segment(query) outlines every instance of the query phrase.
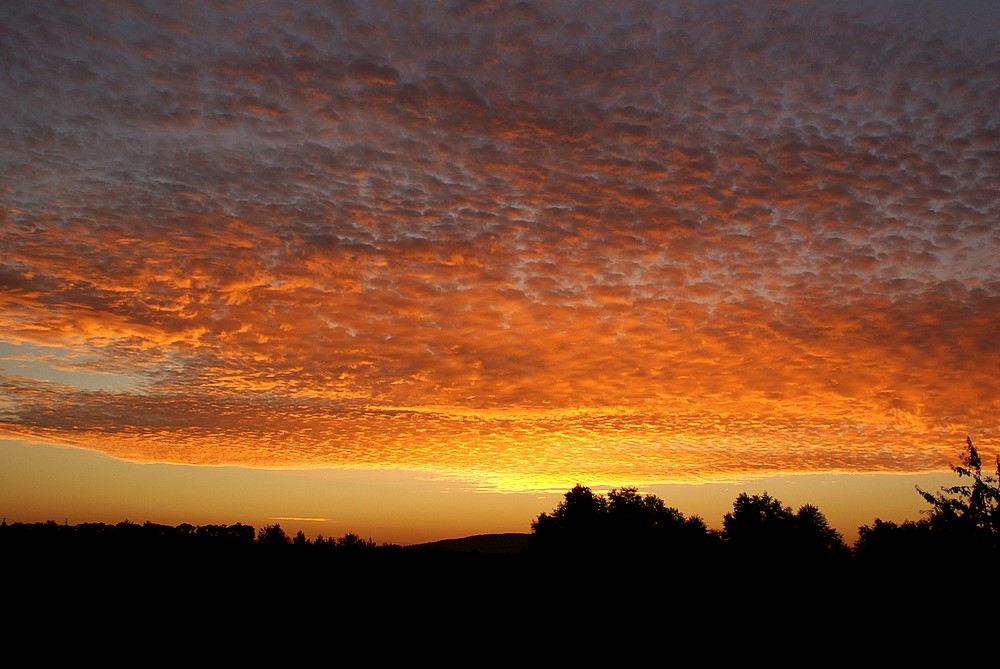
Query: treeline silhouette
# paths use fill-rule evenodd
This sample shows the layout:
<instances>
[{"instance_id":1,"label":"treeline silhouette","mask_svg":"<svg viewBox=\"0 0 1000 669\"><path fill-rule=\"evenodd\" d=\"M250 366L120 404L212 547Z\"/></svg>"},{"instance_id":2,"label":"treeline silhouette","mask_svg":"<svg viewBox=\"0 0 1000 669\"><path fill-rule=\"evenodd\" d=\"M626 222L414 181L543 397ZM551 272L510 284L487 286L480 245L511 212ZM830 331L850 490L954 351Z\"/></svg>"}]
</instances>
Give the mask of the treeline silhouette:
<instances>
[{"instance_id":1,"label":"treeline silhouette","mask_svg":"<svg viewBox=\"0 0 1000 669\"><path fill-rule=\"evenodd\" d=\"M51 550L77 549L82 550L126 549L147 550L183 550L230 553L253 550L265 552L288 546L299 547L307 546L330 553L356 553L360 551L369 551L378 545L370 539L364 539L354 533L348 533L339 538L325 538L321 535L310 541L301 531L291 538L279 524L267 525L258 529L246 524L194 526L186 523L176 526L146 522L139 524L127 520L114 524L97 523L61 524L51 520L43 523L15 523L8 525L5 519L0 526L0 540L9 551L17 548Z\"/></svg>"},{"instance_id":2,"label":"treeline silhouette","mask_svg":"<svg viewBox=\"0 0 1000 669\"><path fill-rule=\"evenodd\" d=\"M278 525L164 525L152 523L0 523L0 550L10 575L22 575L53 591L83 587L92 596L115 589L165 595L187 592L191 597L224 588L236 602L250 595L241 587L271 574L287 587L313 588L325 582L341 596L405 591L416 597L525 597L571 597L580 591L604 588L618 592L656 592L707 607L727 598L783 597L786 607L837 593L891 596L898 602L925 591L951 592L956 575L997 563L1000 554L1000 455L995 475L984 474L979 454L969 438L960 466L953 467L961 482L933 494L917 489L930 506L923 520L898 523L879 519L859 529L859 539L850 547L817 507L807 504L794 511L769 494L739 494L719 530L710 529L699 516L688 517L659 498L630 487L615 488L603 496L580 484L571 489L553 511L541 513L532 523L525 547L505 553L379 544L351 532L338 538L290 536Z\"/></svg>"}]
</instances>

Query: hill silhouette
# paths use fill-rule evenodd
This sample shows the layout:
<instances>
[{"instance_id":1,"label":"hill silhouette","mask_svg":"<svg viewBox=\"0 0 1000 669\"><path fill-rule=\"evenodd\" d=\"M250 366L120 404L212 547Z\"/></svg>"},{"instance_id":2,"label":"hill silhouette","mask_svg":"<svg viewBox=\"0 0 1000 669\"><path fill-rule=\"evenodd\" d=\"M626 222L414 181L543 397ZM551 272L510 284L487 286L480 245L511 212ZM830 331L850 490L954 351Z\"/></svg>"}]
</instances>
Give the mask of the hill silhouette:
<instances>
[{"instance_id":1,"label":"hill silhouette","mask_svg":"<svg viewBox=\"0 0 1000 669\"><path fill-rule=\"evenodd\" d=\"M503 554L517 554L527 550L530 542L530 533L495 533L493 534L480 534L459 538L449 539L410 545L406 548L421 549L444 550L459 552Z\"/></svg>"}]
</instances>

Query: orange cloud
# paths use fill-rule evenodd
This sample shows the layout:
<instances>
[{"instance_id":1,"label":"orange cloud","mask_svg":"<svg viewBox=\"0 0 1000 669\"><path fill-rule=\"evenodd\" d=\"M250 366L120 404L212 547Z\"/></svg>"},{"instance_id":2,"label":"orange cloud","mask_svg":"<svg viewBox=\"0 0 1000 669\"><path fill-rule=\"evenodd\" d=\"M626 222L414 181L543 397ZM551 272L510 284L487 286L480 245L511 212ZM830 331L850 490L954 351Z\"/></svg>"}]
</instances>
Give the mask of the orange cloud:
<instances>
[{"instance_id":1,"label":"orange cloud","mask_svg":"<svg viewBox=\"0 0 1000 669\"><path fill-rule=\"evenodd\" d=\"M704 6L684 9L625 3L617 10L500 3L486 7L417 5L396 16L378 8L246 9L245 21L225 20L208 7L129 16L102 5L78 11L23 9L4 22L14 53L5 78L0 235L0 343L53 346L73 369L135 374L143 388L101 392L16 373L5 376L0 426L9 433L103 450L129 459L218 464L436 469L502 487L542 487L569 472L615 484L786 470L898 471L941 467L958 432L975 431L988 449L997 416L998 214L995 35L941 39L919 26L869 22L864 15Z\"/></svg>"}]
</instances>

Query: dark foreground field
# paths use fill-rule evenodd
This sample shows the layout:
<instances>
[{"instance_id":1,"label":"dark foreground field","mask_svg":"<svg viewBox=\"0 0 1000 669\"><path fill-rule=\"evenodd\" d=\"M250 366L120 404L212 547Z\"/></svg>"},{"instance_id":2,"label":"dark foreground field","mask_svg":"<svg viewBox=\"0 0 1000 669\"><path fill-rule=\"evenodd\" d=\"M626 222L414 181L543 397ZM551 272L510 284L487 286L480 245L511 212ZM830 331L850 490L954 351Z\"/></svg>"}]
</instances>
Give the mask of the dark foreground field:
<instances>
[{"instance_id":1,"label":"dark foreground field","mask_svg":"<svg viewBox=\"0 0 1000 669\"><path fill-rule=\"evenodd\" d=\"M449 542L421 547L373 546L344 547L237 545L227 547L160 543L80 542L17 544L7 541L3 547L7 610L34 620L72 619L79 626L101 621L124 629L145 625L260 623L264 621L323 620L349 626L414 624L471 625L480 619L502 619L508 624L558 625L574 620L585 629L602 621L619 624L630 617L669 621L676 629L718 625L801 627L811 625L917 623L945 607L974 606L979 598L968 589L971 578L960 560L925 564L919 560L868 562L849 555L835 560L789 561L778 555L752 557L725 552L674 557L624 548L587 553L468 550L469 542ZM477 538L483 546L516 543L519 539L509 537ZM966 569L988 574L996 565L965 565Z\"/></svg>"}]
</instances>

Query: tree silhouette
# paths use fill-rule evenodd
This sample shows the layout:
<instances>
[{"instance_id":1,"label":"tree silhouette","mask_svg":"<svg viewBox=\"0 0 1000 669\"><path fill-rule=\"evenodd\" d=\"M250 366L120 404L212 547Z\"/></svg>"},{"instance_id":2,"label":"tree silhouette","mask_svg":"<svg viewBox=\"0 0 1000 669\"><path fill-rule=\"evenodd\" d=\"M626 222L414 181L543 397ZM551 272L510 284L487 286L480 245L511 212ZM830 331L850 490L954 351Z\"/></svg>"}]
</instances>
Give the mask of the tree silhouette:
<instances>
[{"instance_id":1,"label":"tree silhouette","mask_svg":"<svg viewBox=\"0 0 1000 669\"><path fill-rule=\"evenodd\" d=\"M956 549L978 552L1000 552L1000 454L997 455L995 475L983 475L981 458L970 437L968 436L960 464L950 467L961 478L972 478L971 484L942 487L937 494L928 493L917 486L917 491L932 507L928 512L931 531L945 539Z\"/></svg>"},{"instance_id":2,"label":"tree silhouette","mask_svg":"<svg viewBox=\"0 0 1000 669\"><path fill-rule=\"evenodd\" d=\"M564 500L549 514L542 512L532 524L532 548L544 550L569 550L591 552L598 547L607 504L603 496L597 495L588 487L578 484L564 495Z\"/></svg>"},{"instance_id":3,"label":"tree silhouette","mask_svg":"<svg viewBox=\"0 0 1000 669\"><path fill-rule=\"evenodd\" d=\"M830 526L824 514L815 505L805 504L795 513L776 499L765 492L759 495L740 494L734 502L733 512L725 514L723 522L723 539L742 559L761 560L772 560L779 558L786 562L847 557L848 549L841 534Z\"/></svg>"},{"instance_id":4,"label":"tree silhouette","mask_svg":"<svg viewBox=\"0 0 1000 669\"><path fill-rule=\"evenodd\" d=\"M845 557L849 550L840 532L830 526L824 514L815 505L805 504L796 513L793 521L795 540L800 550L808 555L819 557Z\"/></svg>"},{"instance_id":5,"label":"tree silhouette","mask_svg":"<svg viewBox=\"0 0 1000 669\"><path fill-rule=\"evenodd\" d=\"M618 489L612 489L607 496L606 509L609 525L613 526L615 533L624 535L645 533L654 528L669 515L667 508L661 499L653 495L642 496L635 487L625 487Z\"/></svg>"},{"instance_id":6,"label":"tree silhouette","mask_svg":"<svg viewBox=\"0 0 1000 669\"><path fill-rule=\"evenodd\" d=\"M676 508L667 506L662 499L652 494L640 495L635 486L609 490L607 497L606 521L610 543L623 549L669 551L677 556L706 548L709 542L710 533L703 520L697 516L687 518Z\"/></svg>"},{"instance_id":7,"label":"tree silhouette","mask_svg":"<svg viewBox=\"0 0 1000 669\"><path fill-rule=\"evenodd\" d=\"M533 522L530 546L533 551L575 555L579 558L594 557L607 561L633 561L639 557L663 559L680 559L703 553L714 537L700 517L685 518L681 512L667 505L655 495L641 495L637 488L629 486L610 490L606 497L595 493L588 487L579 484L565 494L564 499L550 514L543 513Z\"/></svg>"},{"instance_id":8,"label":"tree silhouette","mask_svg":"<svg viewBox=\"0 0 1000 669\"><path fill-rule=\"evenodd\" d=\"M376 542L371 539L364 539L355 533L349 532L342 537L336 540L336 546L341 549L345 549L353 551L360 551L371 550L377 547Z\"/></svg>"},{"instance_id":9,"label":"tree silhouette","mask_svg":"<svg viewBox=\"0 0 1000 669\"><path fill-rule=\"evenodd\" d=\"M723 537L731 544L747 550L765 548L784 542L791 529L793 514L790 507L784 507L779 500L765 492L759 495L750 495L741 492L733 503L733 512L725 514L723 521Z\"/></svg>"},{"instance_id":10,"label":"tree silhouette","mask_svg":"<svg viewBox=\"0 0 1000 669\"><path fill-rule=\"evenodd\" d=\"M578 484L565 494L564 501L557 506L552 515L559 525L567 530L582 533L589 533L598 530L608 506L604 497L593 493L589 487Z\"/></svg>"},{"instance_id":11,"label":"tree silhouette","mask_svg":"<svg viewBox=\"0 0 1000 669\"><path fill-rule=\"evenodd\" d=\"M259 529L256 540L258 544L266 546L282 546L290 544L291 540L278 523L273 525L266 525Z\"/></svg>"},{"instance_id":12,"label":"tree silhouette","mask_svg":"<svg viewBox=\"0 0 1000 669\"><path fill-rule=\"evenodd\" d=\"M899 524L877 518L871 524L858 527L859 536L854 545L854 556L869 565L889 566L897 570L902 567L912 568L916 565L921 565L929 559L936 559L935 552L937 545L931 532L930 522L926 519L918 521L905 521Z\"/></svg>"}]
</instances>

